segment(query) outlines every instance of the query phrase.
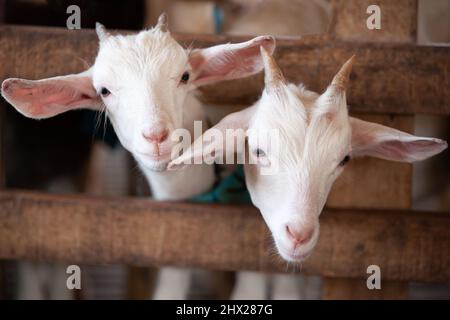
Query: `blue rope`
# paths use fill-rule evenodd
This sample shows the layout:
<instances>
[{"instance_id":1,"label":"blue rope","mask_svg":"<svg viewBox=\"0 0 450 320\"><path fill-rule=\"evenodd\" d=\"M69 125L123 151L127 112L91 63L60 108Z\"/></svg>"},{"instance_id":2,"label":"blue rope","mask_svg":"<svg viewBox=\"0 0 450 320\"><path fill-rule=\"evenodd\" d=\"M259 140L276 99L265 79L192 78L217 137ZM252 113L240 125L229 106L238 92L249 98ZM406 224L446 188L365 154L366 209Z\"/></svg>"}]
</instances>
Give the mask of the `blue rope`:
<instances>
[{"instance_id":1,"label":"blue rope","mask_svg":"<svg viewBox=\"0 0 450 320\"><path fill-rule=\"evenodd\" d=\"M198 196L192 198L191 201L195 202L206 203L244 203L248 204L252 202L248 191L246 187L243 166L239 165L232 173L217 184L212 190Z\"/></svg>"},{"instance_id":2,"label":"blue rope","mask_svg":"<svg viewBox=\"0 0 450 320\"><path fill-rule=\"evenodd\" d=\"M222 32L223 18L223 13L220 7L215 4L213 8L213 13L214 25L215 33L218 34Z\"/></svg>"}]
</instances>

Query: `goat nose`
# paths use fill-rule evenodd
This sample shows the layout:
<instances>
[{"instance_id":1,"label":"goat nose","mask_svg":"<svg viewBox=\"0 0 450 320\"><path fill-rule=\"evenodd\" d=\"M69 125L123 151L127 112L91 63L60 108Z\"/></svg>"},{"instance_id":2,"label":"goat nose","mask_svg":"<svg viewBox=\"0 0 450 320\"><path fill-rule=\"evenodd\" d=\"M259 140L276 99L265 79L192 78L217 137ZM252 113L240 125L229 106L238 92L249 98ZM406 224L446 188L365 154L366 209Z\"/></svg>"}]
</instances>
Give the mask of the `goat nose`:
<instances>
[{"instance_id":1,"label":"goat nose","mask_svg":"<svg viewBox=\"0 0 450 320\"><path fill-rule=\"evenodd\" d=\"M165 126L161 125L155 125L157 126L153 126L150 128L144 129L143 133L142 133L144 138L149 141L153 143L157 143L159 144L163 142L167 139L169 135L169 131Z\"/></svg>"},{"instance_id":2,"label":"goat nose","mask_svg":"<svg viewBox=\"0 0 450 320\"><path fill-rule=\"evenodd\" d=\"M299 228L295 227L292 225L286 225L286 232L288 236L289 239L293 241L296 245L302 245L308 243L311 239L313 235L314 231L314 229L310 228Z\"/></svg>"}]
</instances>

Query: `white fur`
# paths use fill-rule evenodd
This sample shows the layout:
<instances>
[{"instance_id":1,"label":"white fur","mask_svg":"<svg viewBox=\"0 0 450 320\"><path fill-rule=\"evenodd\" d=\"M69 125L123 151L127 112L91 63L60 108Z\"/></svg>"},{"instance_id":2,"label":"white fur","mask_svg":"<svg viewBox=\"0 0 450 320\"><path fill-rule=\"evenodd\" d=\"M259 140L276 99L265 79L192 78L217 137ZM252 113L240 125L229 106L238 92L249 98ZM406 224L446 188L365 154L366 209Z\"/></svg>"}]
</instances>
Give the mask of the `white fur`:
<instances>
[{"instance_id":1,"label":"white fur","mask_svg":"<svg viewBox=\"0 0 450 320\"><path fill-rule=\"evenodd\" d=\"M258 47L263 46L272 52L275 45L274 39L268 36L258 37L244 43L220 45L204 49L190 50L183 49L166 30L167 26L166 16L162 14L155 28L126 36L109 34L101 24L97 24L97 31L100 41L99 51L94 64L90 69L82 73L34 81L21 79L6 79L2 85L2 95L20 112L26 116L38 119L48 118L69 110L84 108L103 110L111 121L118 137L124 147L132 153L150 184L156 200L176 200L187 199L211 189L215 179L213 166L205 165L190 167L177 173L165 171L175 144L169 137L174 130L181 128L188 129L193 136L193 125L195 120L205 123L206 118L201 105L192 92L198 86L217 81L241 78L258 72L263 68ZM186 298L189 284L185 281L190 275L178 275L184 284L180 290L174 289L171 283L163 284L169 278L164 275L177 273L174 268L170 273L165 272L156 291L155 297L167 296L166 284L176 296ZM168 132L167 139L160 140L150 139L149 136L165 136L161 132ZM187 72L190 76L188 81L181 81L182 75ZM102 94L107 89L108 94ZM164 290L165 294L157 291Z\"/></svg>"},{"instance_id":2,"label":"white fur","mask_svg":"<svg viewBox=\"0 0 450 320\"><path fill-rule=\"evenodd\" d=\"M260 211L271 232L279 254L287 261L300 262L307 258L317 243L319 235L319 218L332 185L344 168L343 160L348 156L372 156L389 160L409 162L423 160L440 152L447 147L447 143L441 139L419 137L377 124L364 121L348 116L345 92L353 59L349 60L336 75L327 90L321 95L308 91L302 86L296 86L286 83L271 56L262 50L265 59L266 87L259 101L249 108L227 116L212 129L242 128L248 130L248 152L250 157L258 157L257 165L245 164L245 172L247 185L253 202ZM211 150L223 148L214 141L205 140L204 143L194 143L186 153L169 163L169 170L182 165L187 157L192 158L210 155ZM267 132L277 128L280 138L279 148L263 149L263 155L255 156L256 150L269 145ZM271 175L262 174L262 169L275 163L280 167Z\"/></svg>"}]
</instances>

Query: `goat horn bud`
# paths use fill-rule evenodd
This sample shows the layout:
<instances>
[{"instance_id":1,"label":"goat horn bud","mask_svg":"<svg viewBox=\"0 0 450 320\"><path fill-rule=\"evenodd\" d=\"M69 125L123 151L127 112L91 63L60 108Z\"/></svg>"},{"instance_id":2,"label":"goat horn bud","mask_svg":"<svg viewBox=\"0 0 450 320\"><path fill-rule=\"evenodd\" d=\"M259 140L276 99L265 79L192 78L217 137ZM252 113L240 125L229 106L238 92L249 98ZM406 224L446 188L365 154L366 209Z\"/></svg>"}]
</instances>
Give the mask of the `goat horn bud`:
<instances>
[{"instance_id":1,"label":"goat horn bud","mask_svg":"<svg viewBox=\"0 0 450 320\"><path fill-rule=\"evenodd\" d=\"M263 60L265 73L265 85L267 89L273 88L285 83L286 83L285 79L279 67L271 54L261 45L260 49Z\"/></svg>"},{"instance_id":2,"label":"goat horn bud","mask_svg":"<svg viewBox=\"0 0 450 320\"><path fill-rule=\"evenodd\" d=\"M166 13L164 12L162 13L161 13L158 19L157 23L156 28L159 28L161 31L166 32L168 31L168 17Z\"/></svg>"},{"instance_id":3,"label":"goat horn bud","mask_svg":"<svg viewBox=\"0 0 450 320\"><path fill-rule=\"evenodd\" d=\"M331 86L335 88L336 91L344 91L347 89L349 80L350 74L352 70L352 66L354 61L355 56L354 54L351 58L346 61L339 71L334 77L331 83Z\"/></svg>"},{"instance_id":4,"label":"goat horn bud","mask_svg":"<svg viewBox=\"0 0 450 320\"><path fill-rule=\"evenodd\" d=\"M102 41L109 37L110 35L110 34L106 29L104 25L98 22L96 22L96 32L100 41Z\"/></svg>"}]
</instances>

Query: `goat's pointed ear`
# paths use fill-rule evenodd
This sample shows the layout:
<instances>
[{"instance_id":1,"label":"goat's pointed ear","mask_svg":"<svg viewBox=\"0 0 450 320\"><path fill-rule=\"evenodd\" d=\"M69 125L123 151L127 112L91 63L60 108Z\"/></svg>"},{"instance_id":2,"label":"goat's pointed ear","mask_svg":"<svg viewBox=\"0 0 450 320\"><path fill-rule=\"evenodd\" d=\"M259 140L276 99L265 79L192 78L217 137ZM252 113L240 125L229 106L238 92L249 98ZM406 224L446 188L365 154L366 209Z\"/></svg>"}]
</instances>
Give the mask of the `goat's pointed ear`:
<instances>
[{"instance_id":1,"label":"goat's pointed ear","mask_svg":"<svg viewBox=\"0 0 450 320\"><path fill-rule=\"evenodd\" d=\"M415 136L401 131L378 124L365 121L350 117L350 121L352 129L352 154L355 156L370 156L394 161L409 162L413 162L423 160L439 153L447 148L447 142L440 139Z\"/></svg>"},{"instance_id":2,"label":"goat's pointed ear","mask_svg":"<svg viewBox=\"0 0 450 320\"><path fill-rule=\"evenodd\" d=\"M204 49L194 50L190 55L189 61L193 71L193 83L196 85L202 85L218 81L236 79L246 77L260 72L264 66L260 52L260 46L264 47L271 55L275 48L275 39L271 36L260 36L242 43L234 44L224 44L211 47Z\"/></svg>"},{"instance_id":3,"label":"goat's pointed ear","mask_svg":"<svg viewBox=\"0 0 450 320\"><path fill-rule=\"evenodd\" d=\"M3 97L21 113L27 117L38 119L48 118L70 110L83 108L96 109L100 109L101 101L92 84L91 71L88 70L82 73L39 80L28 80L16 78L5 79L2 84L1 93Z\"/></svg>"},{"instance_id":4,"label":"goat's pointed ear","mask_svg":"<svg viewBox=\"0 0 450 320\"><path fill-rule=\"evenodd\" d=\"M201 137L195 140L193 144L180 156L173 159L169 164L167 170L177 170L191 164L211 163L220 157L224 157L228 153L235 152L238 147L237 139L243 138L245 143L245 135L249 125L250 120L254 113L256 107L254 106L238 112L232 113L223 118L218 124L204 132ZM234 142L226 141L227 135L227 130L233 130L233 134L228 136L233 138Z\"/></svg>"}]
</instances>

